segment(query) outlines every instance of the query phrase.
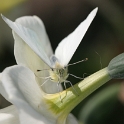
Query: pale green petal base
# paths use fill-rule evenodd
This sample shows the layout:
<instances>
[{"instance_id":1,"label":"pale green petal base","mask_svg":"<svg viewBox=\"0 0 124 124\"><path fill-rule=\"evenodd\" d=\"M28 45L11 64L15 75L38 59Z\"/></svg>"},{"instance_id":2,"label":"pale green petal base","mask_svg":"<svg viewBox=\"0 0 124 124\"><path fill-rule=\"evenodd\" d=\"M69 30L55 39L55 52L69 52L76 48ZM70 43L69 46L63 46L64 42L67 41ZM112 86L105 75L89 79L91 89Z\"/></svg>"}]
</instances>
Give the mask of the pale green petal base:
<instances>
[{"instance_id":1,"label":"pale green petal base","mask_svg":"<svg viewBox=\"0 0 124 124\"><path fill-rule=\"evenodd\" d=\"M67 116L73 108L77 105L85 98L94 91L101 86L111 79L110 75L109 77L108 69L106 68L105 68L101 70L84 79L84 80L79 83L75 85L74 86L75 90L78 92L78 96L75 92L72 87L63 92L52 95L50 94L46 94L46 102L49 107L50 110L54 112L53 113L57 116L58 116L58 124L61 124L62 120L63 122ZM60 100L60 94L62 98L62 101Z\"/></svg>"}]
</instances>

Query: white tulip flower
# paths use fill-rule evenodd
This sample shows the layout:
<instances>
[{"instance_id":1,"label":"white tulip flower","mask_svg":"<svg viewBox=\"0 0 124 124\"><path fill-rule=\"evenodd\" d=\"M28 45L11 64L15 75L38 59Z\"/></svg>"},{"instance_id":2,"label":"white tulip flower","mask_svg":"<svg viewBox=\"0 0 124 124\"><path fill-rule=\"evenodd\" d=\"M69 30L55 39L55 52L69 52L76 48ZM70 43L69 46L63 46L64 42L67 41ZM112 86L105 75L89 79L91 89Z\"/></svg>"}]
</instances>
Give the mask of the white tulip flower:
<instances>
[{"instance_id":1,"label":"white tulip flower","mask_svg":"<svg viewBox=\"0 0 124 124\"><path fill-rule=\"evenodd\" d=\"M86 78L82 81L74 86L74 88L79 94L77 95L74 91L72 87L63 91L61 86L59 85L61 92L58 92L58 88L56 83L50 80L48 80L43 86L44 80L39 76L45 77L49 77L48 70L43 69L50 69L52 65L47 61L47 57L50 58L53 53L43 22L39 18L35 16L27 16L19 18L14 22L12 22L4 17L3 18L6 22L13 30L13 36L15 41L14 50L15 57L18 65L6 68L0 75L0 92L7 100L13 104L13 105L4 109L0 110L0 124L79 124L75 117L71 114L69 114L74 107L79 104L82 100L99 87L106 82L111 79L108 73L107 68L103 69L96 73ZM77 27L75 31L70 34L69 36L62 40L58 47L62 48L64 43L68 42L66 44L78 42L76 47L73 43L74 50L69 55L68 53L69 59L63 62L64 57L59 56L63 50L57 49L55 54L58 59L62 65L69 62L76 49L81 41L97 12L97 7L89 15L86 20L85 20ZM30 43L34 38L36 43ZM44 71L38 72L39 69ZM44 51L46 56L48 57L44 56ZM61 100L59 99L61 94ZM38 52L41 51L41 53Z\"/></svg>"}]
</instances>

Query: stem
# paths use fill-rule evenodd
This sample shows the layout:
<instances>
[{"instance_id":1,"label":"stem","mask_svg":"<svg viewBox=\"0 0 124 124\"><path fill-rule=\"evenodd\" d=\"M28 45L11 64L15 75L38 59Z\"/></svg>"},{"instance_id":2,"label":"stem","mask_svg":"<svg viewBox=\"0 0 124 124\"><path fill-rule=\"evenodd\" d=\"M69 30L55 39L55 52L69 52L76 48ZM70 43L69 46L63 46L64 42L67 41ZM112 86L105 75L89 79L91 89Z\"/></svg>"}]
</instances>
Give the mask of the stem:
<instances>
[{"instance_id":1,"label":"stem","mask_svg":"<svg viewBox=\"0 0 124 124\"><path fill-rule=\"evenodd\" d=\"M61 92L62 103L59 96L59 93L55 94L46 94L45 98L47 99L46 102L48 103L49 109L53 111L56 115L60 117L60 121L61 120L67 116L73 108L79 104L80 102L94 91L111 79L111 77L110 77L108 72L108 68L107 67L97 72L86 78L82 81L78 83L75 85L74 86L75 90L77 91L79 95L76 94L72 87L71 87L66 90Z\"/></svg>"}]
</instances>

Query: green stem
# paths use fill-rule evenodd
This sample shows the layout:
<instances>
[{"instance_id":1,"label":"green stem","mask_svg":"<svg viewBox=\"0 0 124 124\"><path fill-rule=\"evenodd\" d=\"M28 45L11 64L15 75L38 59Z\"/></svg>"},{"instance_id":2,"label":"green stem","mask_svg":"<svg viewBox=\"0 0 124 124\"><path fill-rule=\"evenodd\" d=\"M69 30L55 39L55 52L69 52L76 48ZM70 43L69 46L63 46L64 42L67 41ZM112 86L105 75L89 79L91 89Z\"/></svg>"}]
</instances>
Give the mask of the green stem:
<instances>
[{"instance_id":1,"label":"green stem","mask_svg":"<svg viewBox=\"0 0 124 124\"><path fill-rule=\"evenodd\" d=\"M94 91L111 79L111 77L110 77L108 72L108 68L107 67L97 72L86 78L82 81L81 82L76 84L75 86L74 84L74 89L71 87L68 89L64 91L59 94L60 93L49 95L51 94L46 95L47 100L46 100L49 106L49 109L54 112L54 114L59 116L60 119L65 119L68 114L69 113L70 113L72 109L80 103L80 102ZM61 94L62 101L60 100L60 96ZM75 89L78 93L78 94L73 90Z\"/></svg>"}]
</instances>

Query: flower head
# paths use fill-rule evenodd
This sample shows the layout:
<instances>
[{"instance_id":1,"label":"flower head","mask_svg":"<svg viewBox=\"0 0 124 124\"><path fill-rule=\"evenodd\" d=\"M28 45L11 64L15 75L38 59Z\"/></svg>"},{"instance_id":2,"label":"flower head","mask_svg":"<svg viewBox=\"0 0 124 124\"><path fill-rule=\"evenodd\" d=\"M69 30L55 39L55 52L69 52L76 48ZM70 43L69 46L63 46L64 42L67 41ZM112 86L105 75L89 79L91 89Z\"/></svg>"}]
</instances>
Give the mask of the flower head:
<instances>
[{"instance_id":1,"label":"flower head","mask_svg":"<svg viewBox=\"0 0 124 124\"><path fill-rule=\"evenodd\" d=\"M60 83L64 81L69 76L65 72L68 70L64 68L66 67L74 53L81 41L97 12L97 7L89 15L73 32L61 41L57 48L55 52L55 56L53 56L53 52L47 35L45 29L43 22L36 16L29 16L18 18L15 22L9 21L6 17L2 16L5 21L12 29L15 42L14 48L14 52L16 60L18 65L6 68L1 74L0 87L0 91L3 96L14 105L1 111L5 113L6 110L11 110L11 113L6 114L9 120L9 124L14 124L13 121L19 124L28 124L26 123L35 124L33 123L40 124L76 124L77 122L73 115L69 114L74 107L83 99L101 85L105 82L111 79L106 68L93 75L86 79L82 82L74 86L77 91L79 91L79 96L73 92L72 88L67 89L66 91L62 91L62 87L60 86L61 95L63 103L60 99L60 93L58 93L58 89L56 85L57 84L56 80L61 79ZM50 70L54 75L57 70L58 79L56 76L53 82L52 80L53 76L51 76L52 74L47 71L37 72L38 69L44 70L45 69L52 69ZM44 83L44 79L39 76L46 77L50 76L50 80L42 86L40 86ZM66 76L63 81L63 75L61 78L61 74ZM62 73L60 69L64 69ZM3 123L5 121L0 121Z\"/></svg>"}]
</instances>

